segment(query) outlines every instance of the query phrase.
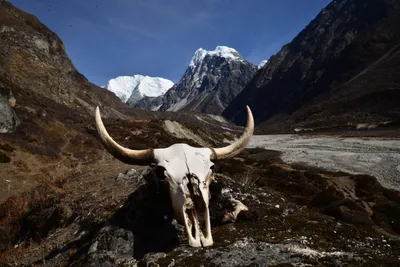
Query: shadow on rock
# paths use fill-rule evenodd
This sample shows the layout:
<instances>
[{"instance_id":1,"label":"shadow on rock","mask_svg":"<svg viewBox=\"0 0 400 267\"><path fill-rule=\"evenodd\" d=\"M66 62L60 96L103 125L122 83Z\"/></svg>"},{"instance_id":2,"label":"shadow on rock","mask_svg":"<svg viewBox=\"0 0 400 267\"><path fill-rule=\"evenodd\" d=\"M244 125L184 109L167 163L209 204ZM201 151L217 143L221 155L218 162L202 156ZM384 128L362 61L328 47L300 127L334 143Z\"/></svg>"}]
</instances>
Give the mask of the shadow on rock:
<instances>
[{"instance_id":1,"label":"shadow on rock","mask_svg":"<svg viewBox=\"0 0 400 267\"><path fill-rule=\"evenodd\" d=\"M177 222L173 217L173 212L166 182L159 171L164 171L155 167L146 169L140 176L147 182L142 185L133 193L129 197L125 203L114 215L110 220L111 226L131 231L133 238L133 255L135 259L140 259L150 252L166 252L170 251L180 244L186 242L186 237L184 231L184 227ZM217 183L211 183L210 188L211 197L209 209L210 209L211 223L213 227L232 222L224 220L226 214L235 209L234 203L230 194L224 194L223 189L229 186L221 180ZM240 212L238 217L234 219L243 221L250 220L256 220L257 216L249 212Z\"/></svg>"},{"instance_id":2,"label":"shadow on rock","mask_svg":"<svg viewBox=\"0 0 400 267\"><path fill-rule=\"evenodd\" d=\"M142 173L138 173L131 170L127 174L133 174L131 178L123 177L119 176L118 179L124 183L132 179L144 181L128 198L125 202L105 224L99 231L91 242L86 259L85 264L89 266L101 266L109 264L133 264L145 256L148 252L167 252L173 249L179 242L180 230L180 226L173 221L172 213L172 209L167 192L165 189L165 181L157 178L157 169L151 168L147 168Z\"/></svg>"},{"instance_id":3,"label":"shadow on rock","mask_svg":"<svg viewBox=\"0 0 400 267\"><path fill-rule=\"evenodd\" d=\"M46 262L51 263L61 255L66 258L69 266L81 265L90 266L130 266L136 264L146 264L166 255L178 247L184 247L189 249L184 229L173 217L173 212L166 182L157 167L149 167L142 172L138 172L132 169L125 174L120 174L116 180L122 187L129 183L138 184L137 189L130 195L122 206L106 221L96 223L93 218L80 219L74 223L79 225L80 230L76 233L77 238L63 247L52 251L46 258ZM242 211L236 218L226 220L226 214L231 214L234 210L240 190L230 178L222 175L216 175L218 181L210 185L211 200L209 206L211 218L211 223L213 228L236 221L254 221L259 218L254 212Z\"/></svg>"},{"instance_id":4,"label":"shadow on rock","mask_svg":"<svg viewBox=\"0 0 400 267\"><path fill-rule=\"evenodd\" d=\"M127 230L131 231L133 235L133 255L136 259L141 258L148 252L168 251L178 244L179 240L179 226L175 223L173 223L172 208L166 188L165 181L157 178L157 169L154 170L150 168L144 171L141 175L147 182L139 187L135 192L131 194L125 203L114 215L110 221L111 225Z\"/></svg>"}]
</instances>

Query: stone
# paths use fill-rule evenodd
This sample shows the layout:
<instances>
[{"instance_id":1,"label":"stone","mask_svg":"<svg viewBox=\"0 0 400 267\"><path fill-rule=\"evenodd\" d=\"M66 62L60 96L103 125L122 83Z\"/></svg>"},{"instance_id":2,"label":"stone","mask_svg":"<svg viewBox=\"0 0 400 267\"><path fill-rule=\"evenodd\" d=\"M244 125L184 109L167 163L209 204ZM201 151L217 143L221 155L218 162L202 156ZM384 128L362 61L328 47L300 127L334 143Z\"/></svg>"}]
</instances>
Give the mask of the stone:
<instances>
[{"instance_id":1,"label":"stone","mask_svg":"<svg viewBox=\"0 0 400 267\"><path fill-rule=\"evenodd\" d=\"M134 263L137 261L133 257L133 251L134 239L133 235L131 231L116 227L117 226L107 225L99 230L88 251L88 258L85 266L111 266L120 265L127 262Z\"/></svg>"},{"instance_id":2,"label":"stone","mask_svg":"<svg viewBox=\"0 0 400 267\"><path fill-rule=\"evenodd\" d=\"M11 94L10 90L4 88L0 88L0 133L13 133L20 124L20 121L13 109L12 106L15 106L15 99Z\"/></svg>"}]
</instances>

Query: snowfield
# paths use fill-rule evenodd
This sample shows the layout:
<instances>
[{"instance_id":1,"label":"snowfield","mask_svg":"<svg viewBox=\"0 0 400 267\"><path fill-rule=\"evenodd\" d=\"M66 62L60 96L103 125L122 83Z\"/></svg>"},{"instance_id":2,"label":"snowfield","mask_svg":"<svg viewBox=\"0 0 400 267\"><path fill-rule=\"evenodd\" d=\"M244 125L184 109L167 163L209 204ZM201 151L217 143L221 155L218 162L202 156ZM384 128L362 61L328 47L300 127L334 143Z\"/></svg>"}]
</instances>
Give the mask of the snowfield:
<instances>
[{"instance_id":1,"label":"snowfield","mask_svg":"<svg viewBox=\"0 0 400 267\"><path fill-rule=\"evenodd\" d=\"M232 48L225 46L218 46L214 49L216 50L209 51L202 48L200 48L196 51L189 64L189 66L193 68L198 65L200 65L203 60L207 55L212 56L216 56L221 57L232 60L242 60L242 58L238 51Z\"/></svg>"},{"instance_id":2,"label":"snowfield","mask_svg":"<svg viewBox=\"0 0 400 267\"><path fill-rule=\"evenodd\" d=\"M151 97L157 97L163 94L175 84L171 81L163 78L158 77L154 77L139 75L132 76L120 76L110 80L109 81L106 87L106 89L115 93L123 102L127 102L131 97L134 97L136 101L146 96Z\"/></svg>"},{"instance_id":3,"label":"snowfield","mask_svg":"<svg viewBox=\"0 0 400 267\"><path fill-rule=\"evenodd\" d=\"M275 150L283 152L282 159L287 163L302 163L312 167L316 167L325 169L329 171L342 171L354 174L367 174L376 177L383 187L400 190L400 139L360 138L344 138L327 136L309 137L294 135L254 135L248 147L261 147L266 149Z\"/></svg>"}]
</instances>

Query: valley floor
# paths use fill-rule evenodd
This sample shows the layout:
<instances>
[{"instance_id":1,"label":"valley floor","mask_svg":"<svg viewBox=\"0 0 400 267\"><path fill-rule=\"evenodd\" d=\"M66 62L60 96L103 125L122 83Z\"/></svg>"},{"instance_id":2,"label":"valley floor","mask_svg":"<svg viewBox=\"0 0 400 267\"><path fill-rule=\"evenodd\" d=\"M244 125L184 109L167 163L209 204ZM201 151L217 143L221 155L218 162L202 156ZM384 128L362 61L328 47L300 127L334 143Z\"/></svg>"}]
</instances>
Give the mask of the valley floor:
<instances>
[{"instance_id":1,"label":"valley floor","mask_svg":"<svg viewBox=\"0 0 400 267\"><path fill-rule=\"evenodd\" d=\"M304 164L309 167L320 168L333 172L340 171L355 174L364 174L374 176L384 187L399 190L400 188L400 139L367 138L367 137L359 138L324 136L277 135L254 135L249 146L250 148L260 147L271 150L275 150L283 152L281 156L282 160L289 164Z\"/></svg>"}]
</instances>

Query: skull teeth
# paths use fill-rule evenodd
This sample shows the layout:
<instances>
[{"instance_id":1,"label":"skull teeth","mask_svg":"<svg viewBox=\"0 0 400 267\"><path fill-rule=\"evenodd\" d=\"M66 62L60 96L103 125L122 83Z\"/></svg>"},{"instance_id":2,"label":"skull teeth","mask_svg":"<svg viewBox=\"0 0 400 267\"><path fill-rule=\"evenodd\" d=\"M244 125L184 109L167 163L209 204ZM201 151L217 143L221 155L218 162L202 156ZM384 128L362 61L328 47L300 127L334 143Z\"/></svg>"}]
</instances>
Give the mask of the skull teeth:
<instances>
[{"instance_id":1,"label":"skull teeth","mask_svg":"<svg viewBox=\"0 0 400 267\"><path fill-rule=\"evenodd\" d=\"M209 211L207 206L201 194L198 181L194 178L190 178L188 185L189 196L187 196L183 211L185 227L188 238L189 244L191 247L211 246L213 243L210 224ZM199 215L200 213L203 224L203 228L200 225L198 213ZM205 231L205 236L203 233L203 229Z\"/></svg>"},{"instance_id":2,"label":"skull teeth","mask_svg":"<svg viewBox=\"0 0 400 267\"><path fill-rule=\"evenodd\" d=\"M210 246L213 244L213 239L212 239L208 208L204 215L205 223L205 231L206 235L204 235L202 230L201 230L197 215L195 209L186 209L184 212L184 220L186 232L188 237L189 245L193 247Z\"/></svg>"}]
</instances>

